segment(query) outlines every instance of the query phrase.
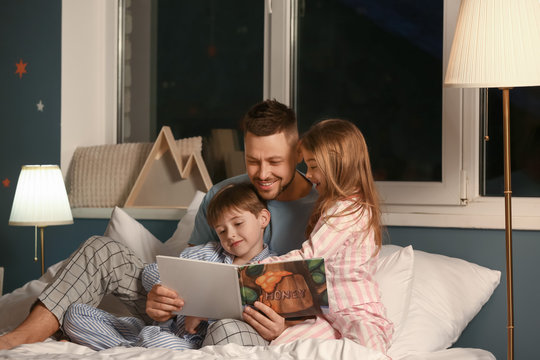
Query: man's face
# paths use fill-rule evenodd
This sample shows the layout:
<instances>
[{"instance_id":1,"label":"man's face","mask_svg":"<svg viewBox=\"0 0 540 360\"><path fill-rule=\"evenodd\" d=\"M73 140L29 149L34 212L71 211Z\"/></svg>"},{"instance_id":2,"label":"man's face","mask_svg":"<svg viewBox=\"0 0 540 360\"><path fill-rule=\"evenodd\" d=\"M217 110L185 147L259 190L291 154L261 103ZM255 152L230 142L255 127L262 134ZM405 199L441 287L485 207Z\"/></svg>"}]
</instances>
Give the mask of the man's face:
<instances>
[{"instance_id":1,"label":"man's face","mask_svg":"<svg viewBox=\"0 0 540 360\"><path fill-rule=\"evenodd\" d=\"M287 188L293 180L296 172L296 166L301 156L298 152L295 144L290 143L284 133L280 133L267 136L256 136L249 132L245 133L245 157L247 174L261 197L267 200L279 199L279 197L286 194Z\"/></svg>"}]
</instances>

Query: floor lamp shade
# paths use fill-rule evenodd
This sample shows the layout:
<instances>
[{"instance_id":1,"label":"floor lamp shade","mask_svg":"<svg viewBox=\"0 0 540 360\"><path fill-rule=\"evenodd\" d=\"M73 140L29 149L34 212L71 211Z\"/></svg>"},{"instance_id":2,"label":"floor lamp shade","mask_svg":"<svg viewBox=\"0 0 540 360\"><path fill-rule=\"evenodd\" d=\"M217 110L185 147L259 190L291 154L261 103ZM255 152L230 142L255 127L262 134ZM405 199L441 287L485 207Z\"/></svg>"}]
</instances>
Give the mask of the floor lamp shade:
<instances>
[{"instance_id":1,"label":"floor lamp shade","mask_svg":"<svg viewBox=\"0 0 540 360\"><path fill-rule=\"evenodd\" d=\"M445 78L445 86L450 87L495 88L530 86L540 85L540 2L536 0L462 0Z\"/></svg>"},{"instance_id":2,"label":"floor lamp shade","mask_svg":"<svg viewBox=\"0 0 540 360\"><path fill-rule=\"evenodd\" d=\"M73 224L73 219L61 171L57 165L26 165L22 167L17 184L16 190L9 221L9 225L24 226L35 226L42 227L52 225L58 225Z\"/></svg>"}]
</instances>

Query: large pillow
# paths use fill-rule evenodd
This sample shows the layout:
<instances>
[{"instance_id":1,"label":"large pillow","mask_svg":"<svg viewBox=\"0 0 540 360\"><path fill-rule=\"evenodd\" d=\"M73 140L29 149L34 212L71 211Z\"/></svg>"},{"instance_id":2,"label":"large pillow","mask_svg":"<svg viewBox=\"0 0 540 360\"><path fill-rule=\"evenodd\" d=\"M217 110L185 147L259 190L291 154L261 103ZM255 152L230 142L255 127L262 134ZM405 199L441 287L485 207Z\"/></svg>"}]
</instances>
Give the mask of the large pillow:
<instances>
[{"instance_id":1,"label":"large pillow","mask_svg":"<svg viewBox=\"0 0 540 360\"><path fill-rule=\"evenodd\" d=\"M134 251L137 256L146 263L154 263L156 255L164 254L164 244L148 231L145 227L119 207L114 207L110 220L106 229L104 235L124 244Z\"/></svg>"},{"instance_id":2,"label":"large pillow","mask_svg":"<svg viewBox=\"0 0 540 360\"><path fill-rule=\"evenodd\" d=\"M451 346L458 338L464 329L490 297L500 281L501 272L493 270L461 259L414 250L414 278L408 315L399 334L394 340L388 353L393 358L401 358L409 354L420 352L431 352L445 349Z\"/></svg>"},{"instance_id":3,"label":"large pillow","mask_svg":"<svg viewBox=\"0 0 540 360\"><path fill-rule=\"evenodd\" d=\"M408 246L403 248L395 245L383 245L380 250L378 262L377 271L374 277L378 284L381 295L381 301L385 305L387 313L387 317L394 325L394 329L393 340L397 337L401 331L409 308L413 282L413 275L414 253L412 246Z\"/></svg>"},{"instance_id":4,"label":"large pillow","mask_svg":"<svg viewBox=\"0 0 540 360\"><path fill-rule=\"evenodd\" d=\"M122 209L118 207L114 208L108 225L105 231L104 235L124 244L133 250L145 263L154 263L156 255L178 256L182 250L186 247L190 236L194 226L194 220L205 193L197 191L187 210L187 212L178 223L177 228L173 235L164 244L152 234L141 224Z\"/></svg>"}]
</instances>

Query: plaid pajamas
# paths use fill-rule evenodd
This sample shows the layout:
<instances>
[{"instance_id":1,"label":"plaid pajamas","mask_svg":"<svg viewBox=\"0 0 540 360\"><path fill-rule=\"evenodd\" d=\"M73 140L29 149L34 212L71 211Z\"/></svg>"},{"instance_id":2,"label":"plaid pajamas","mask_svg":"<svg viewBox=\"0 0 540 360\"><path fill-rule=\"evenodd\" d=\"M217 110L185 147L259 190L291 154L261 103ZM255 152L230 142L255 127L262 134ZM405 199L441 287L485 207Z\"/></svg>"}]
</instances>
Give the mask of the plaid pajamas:
<instances>
[{"instance_id":1,"label":"plaid pajamas","mask_svg":"<svg viewBox=\"0 0 540 360\"><path fill-rule=\"evenodd\" d=\"M142 287L141 276L145 264L128 247L107 237L95 236L85 241L70 257L63 268L59 271L51 283L45 289L38 298L57 318L62 325L65 313L71 304L82 303L97 307L105 294L113 294L120 299L130 310L132 314L141 318L146 323L153 321L145 314L146 298L147 291Z\"/></svg>"},{"instance_id":2,"label":"plaid pajamas","mask_svg":"<svg viewBox=\"0 0 540 360\"><path fill-rule=\"evenodd\" d=\"M193 335L185 333L184 316L179 316L174 320L149 326L144 325L154 323L145 313L147 291L160 280L156 264L145 265L128 247L107 237L95 236L87 240L72 254L47 288L40 294L39 299L58 319L69 336L74 342L86 345L96 350L117 346L165 347L178 350L199 348L206 332L207 322L200 323L198 334ZM223 339L218 326L213 328L212 337L217 341L229 342L233 341L247 345L259 345L268 344L248 325L240 321L227 336L228 341ZM188 248L182 253L181 257L232 264L233 258L223 250L219 243L210 243L203 246ZM96 308L106 294L112 294L119 298L139 318L129 317L118 317ZM257 261L271 254L267 246L252 260Z\"/></svg>"},{"instance_id":3,"label":"plaid pajamas","mask_svg":"<svg viewBox=\"0 0 540 360\"><path fill-rule=\"evenodd\" d=\"M262 338L255 329L248 324L242 321L233 319L225 319L216 321L209 325L206 336L201 346L214 345L224 345L229 343L233 343L245 346L267 345L270 343L263 338Z\"/></svg>"}]
</instances>

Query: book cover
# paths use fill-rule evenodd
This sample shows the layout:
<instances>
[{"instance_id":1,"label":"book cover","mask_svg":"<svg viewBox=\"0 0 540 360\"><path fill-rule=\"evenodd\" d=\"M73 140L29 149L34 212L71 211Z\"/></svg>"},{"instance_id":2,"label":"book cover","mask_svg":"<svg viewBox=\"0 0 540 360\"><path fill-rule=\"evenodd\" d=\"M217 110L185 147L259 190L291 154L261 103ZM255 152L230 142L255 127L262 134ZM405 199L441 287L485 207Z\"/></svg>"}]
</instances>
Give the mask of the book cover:
<instances>
[{"instance_id":1,"label":"book cover","mask_svg":"<svg viewBox=\"0 0 540 360\"><path fill-rule=\"evenodd\" d=\"M324 258L315 258L313 259L289 261L261 264L246 265L238 268L239 283L242 305L252 305L256 300L264 303L285 318L292 318L316 315L326 311L328 307L328 298Z\"/></svg>"},{"instance_id":2,"label":"book cover","mask_svg":"<svg viewBox=\"0 0 540 360\"><path fill-rule=\"evenodd\" d=\"M233 265L166 256L156 256L162 285L174 290L184 299L185 305L177 314L217 319L231 318L242 319L243 306L252 306L255 301L261 301L286 318L309 316L325 312L328 307L328 298L324 262L323 258L279 262L264 264Z\"/></svg>"}]
</instances>

